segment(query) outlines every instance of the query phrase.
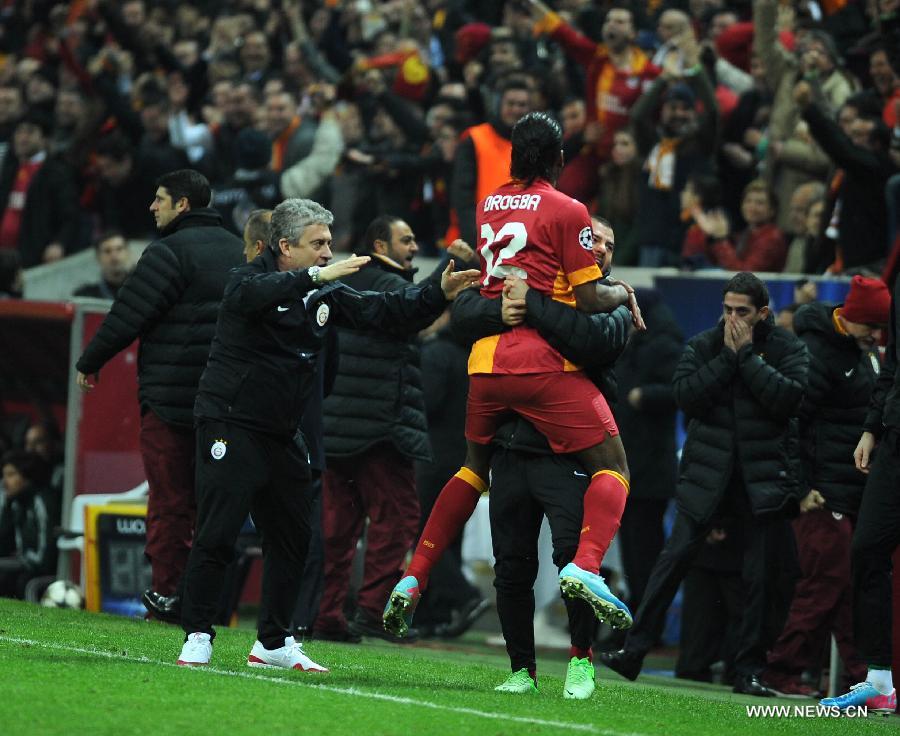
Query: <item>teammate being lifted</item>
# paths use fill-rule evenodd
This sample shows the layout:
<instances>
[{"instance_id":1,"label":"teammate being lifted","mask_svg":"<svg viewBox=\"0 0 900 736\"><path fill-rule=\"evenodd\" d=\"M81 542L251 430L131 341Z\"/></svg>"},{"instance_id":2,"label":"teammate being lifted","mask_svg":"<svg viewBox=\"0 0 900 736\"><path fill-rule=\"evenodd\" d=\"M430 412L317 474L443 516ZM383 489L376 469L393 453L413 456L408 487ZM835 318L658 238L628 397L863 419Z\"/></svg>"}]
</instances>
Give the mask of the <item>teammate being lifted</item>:
<instances>
[{"instance_id":1,"label":"teammate being lifted","mask_svg":"<svg viewBox=\"0 0 900 736\"><path fill-rule=\"evenodd\" d=\"M468 365L470 377L466 424L467 454L464 466L443 488L428 519L408 570L392 592L384 612L384 628L402 637L408 629L421 591L426 587L429 571L472 514L480 495L487 491L492 437L508 412L515 412L530 421L547 439L556 453L575 453L592 478L585 496L581 538L574 561L560 571L562 594L587 600L599 619L617 628L629 628L633 620L627 606L613 595L598 572L605 553L619 526L628 491L628 469L624 450L613 416L603 395L578 367L569 362L527 323L473 344ZM637 328L644 328L632 289L622 284L601 284L602 275L593 255L591 221L585 205L557 191L553 185L562 167L562 130L556 121L544 113L530 113L519 120L512 132L511 180L480 202L475 212L482 268L482 296L499 299L504 293L516 299L533 289L588 313L604 312L628 302Z\"/></svg>"}]
</instances>

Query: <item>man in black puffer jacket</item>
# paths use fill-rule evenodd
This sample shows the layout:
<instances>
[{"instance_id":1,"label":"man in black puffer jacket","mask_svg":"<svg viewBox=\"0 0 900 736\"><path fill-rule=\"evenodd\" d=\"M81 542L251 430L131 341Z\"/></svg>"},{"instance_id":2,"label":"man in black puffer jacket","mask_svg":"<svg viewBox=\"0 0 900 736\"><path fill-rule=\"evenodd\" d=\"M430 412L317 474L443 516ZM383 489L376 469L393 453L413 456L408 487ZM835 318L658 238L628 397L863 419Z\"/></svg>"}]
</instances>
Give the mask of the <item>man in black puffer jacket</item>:
<instances>
[{"instance_id":1,"label":"man in black puffer jacket","mask_svg":"<svg viewBox=\"0 0 900 736\"><path fill-rule=\"evenodd\" d=\"M231 270L244 262L242 241L222 227L220 215L208 206L211 194L208 181L196 171L185 169L164 174L157 182L156 196L150 207L160 234L146 249L129 278L122 285L107 317L76 364L79 388L91 390L88 376L95 374L119 352L139 338L138 378L141 413L140 447L149 486L146 553L152 568L152 588L144 594L162 610L178 604L168 600L175 592L188 560L195 519L193 407L201 374L206 366L223 293Z\"/></svg>"},{"instance_id":2,"label":"man in black puffer jacket","mask_svg":"<svg viewBox=\"0 0 900 736\"><path fill-rule=\"evenodd\" d=\"M724 506L739 517L744 528L744 613L735 665L737 673L734 692L763 696L775 694L760 684L758 676L765 664L765 652L782 628L770 613L781 563L776 550L790 547L790 530L784 517L796 512L801 494L797 466L796 416L807 384L808 355L804 345L792 334L774 325L768 309L769 296L764 284L752 274L741 271L725 285L723 303L724 319L715 327L691 338L677 367L673 381L675 400L689 421L676 492L677 513L672 533L655 565L623 651L601 655L604 662L628 679L637 679L644 658L662 632L668 608L680 584L705 541L715 512Z\"/></svg>"},{"instance_id":3,"label":"man in black puffer jacket","mask_svg":"<svg viewBox=\"0 0 900 736\"><path fill-rule=\"evenodd\" d=\"M833 634L852 683L864 680L866 672L854 645L851 626L850 553L853 525L862 497L866 477L854 467L853 453L862 430L872 392L881 368L876 349L890 314L890 294L883 281L855 276L844 305L815 302L801 307L794 316L795 331L808 347L810 358L808 391L801 409L800 425L804 499L800 506L803 513L793 523L802 573L784 630L768 656L768 667L761 678L765 684L783 695L815 695L815 691L799 682L803 670L819 670L829 633Z\"/></svg>"},{"instance_id":4,"label":"man in black puffer jacket","mask_svg":"<svg viewBox=\"0 0 900 736\"><path fill-rule=\"evenodd\" d=\"M390 637L381 625L382 607L397 579L405 556L419 532L419 504L415 484L414 460L431 461L432 455L427 430L417 337L343 328L338 331L340 362L333 390L324 403L325 448L328 467L323 476L323 533L325 552L325 585L314 630L315 638L358 641L361 635ZM374 219L365 232L363 250L372 261L342 282L359 291L394 292L411 286L415 270L412 264L418 248L409 224L394 216L384 215ZM367 515L369 519L364 577L357 598L357 615L350 632L343 610L349 584L350 564Z\"/></svg>"}]
</instances>

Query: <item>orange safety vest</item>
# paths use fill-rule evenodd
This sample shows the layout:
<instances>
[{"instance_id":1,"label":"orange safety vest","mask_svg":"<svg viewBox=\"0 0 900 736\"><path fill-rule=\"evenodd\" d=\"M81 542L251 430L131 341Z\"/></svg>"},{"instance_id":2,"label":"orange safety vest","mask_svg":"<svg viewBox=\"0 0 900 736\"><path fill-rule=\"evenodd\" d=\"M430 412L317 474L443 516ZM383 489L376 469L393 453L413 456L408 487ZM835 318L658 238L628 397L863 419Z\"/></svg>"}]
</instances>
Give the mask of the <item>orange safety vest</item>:
<instances>
[{"instance_id":1,"label":"orange safety vest","mask_svg":"<svg viewBox=\"0 0 900 736\"><path fill-rule=\"evenodd\" d=\"M479 202L510 179L509 168L510 170L512 143L499 135L488 122L468 128L460 138L471 137L474 146L476 162L476 185L475 202ZM458 218L454 209L450 212L450 224L444 236L444 247L448 247L454 240L460 237Z\"/></svg>"},{"instance_id":2,"label":"orange safety vest","mask_svg":"<svg viewBox=\"0 0 900 736\"><path fill-rule=\"evenodd\" d=\"M477 172L477 178L475 198L477 204L496 189L510 180L510 170L512 146L511 141L500 136L488 122L469 128L467 132L474 144Z\"/></svg>"}]
</instances>

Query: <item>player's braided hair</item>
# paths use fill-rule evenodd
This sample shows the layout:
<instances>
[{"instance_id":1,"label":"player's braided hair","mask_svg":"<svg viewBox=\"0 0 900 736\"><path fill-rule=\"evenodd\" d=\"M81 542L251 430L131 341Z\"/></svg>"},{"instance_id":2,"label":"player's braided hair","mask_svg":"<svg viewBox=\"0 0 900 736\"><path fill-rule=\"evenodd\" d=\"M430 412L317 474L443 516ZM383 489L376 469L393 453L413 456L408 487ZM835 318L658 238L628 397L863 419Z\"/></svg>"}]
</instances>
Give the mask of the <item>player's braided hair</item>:
<instances>
[{"instance_id":1,"label":"player's braided hair","mask_svg":"<svg viewBox=\"0 0 900 736\"><path fill-rule=\"evenodd\" d=\"M560 165L560 153L562 146L562 128L556 120L544 112L532 112L522 117L513 128L511 136L512 149L510 173L513 178L525 182L528 187L539 178L555 181Z\"/></svg>"}]
</instances>

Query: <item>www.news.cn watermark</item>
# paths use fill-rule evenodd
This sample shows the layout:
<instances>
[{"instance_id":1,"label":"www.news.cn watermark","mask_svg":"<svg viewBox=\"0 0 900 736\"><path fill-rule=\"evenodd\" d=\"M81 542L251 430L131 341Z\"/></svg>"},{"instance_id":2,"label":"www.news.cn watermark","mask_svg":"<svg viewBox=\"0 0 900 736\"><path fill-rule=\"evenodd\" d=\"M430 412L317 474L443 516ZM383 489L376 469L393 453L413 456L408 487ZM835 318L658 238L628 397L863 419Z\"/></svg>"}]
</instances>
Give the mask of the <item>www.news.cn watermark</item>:
<instances>
[{"instance_id":1,"label":"www.news.cn watermark","mask_svg":"<svg viewBox=\"0 0 900 736\"><path fill-rule=\"evenodd\" d=\"M836 718L844 717L849 718L866 718L868 714L868 706L850 706L843 709L836 706L808 705L746 705L746 717L755 718Z\"/></svg>"}]
</instances>

